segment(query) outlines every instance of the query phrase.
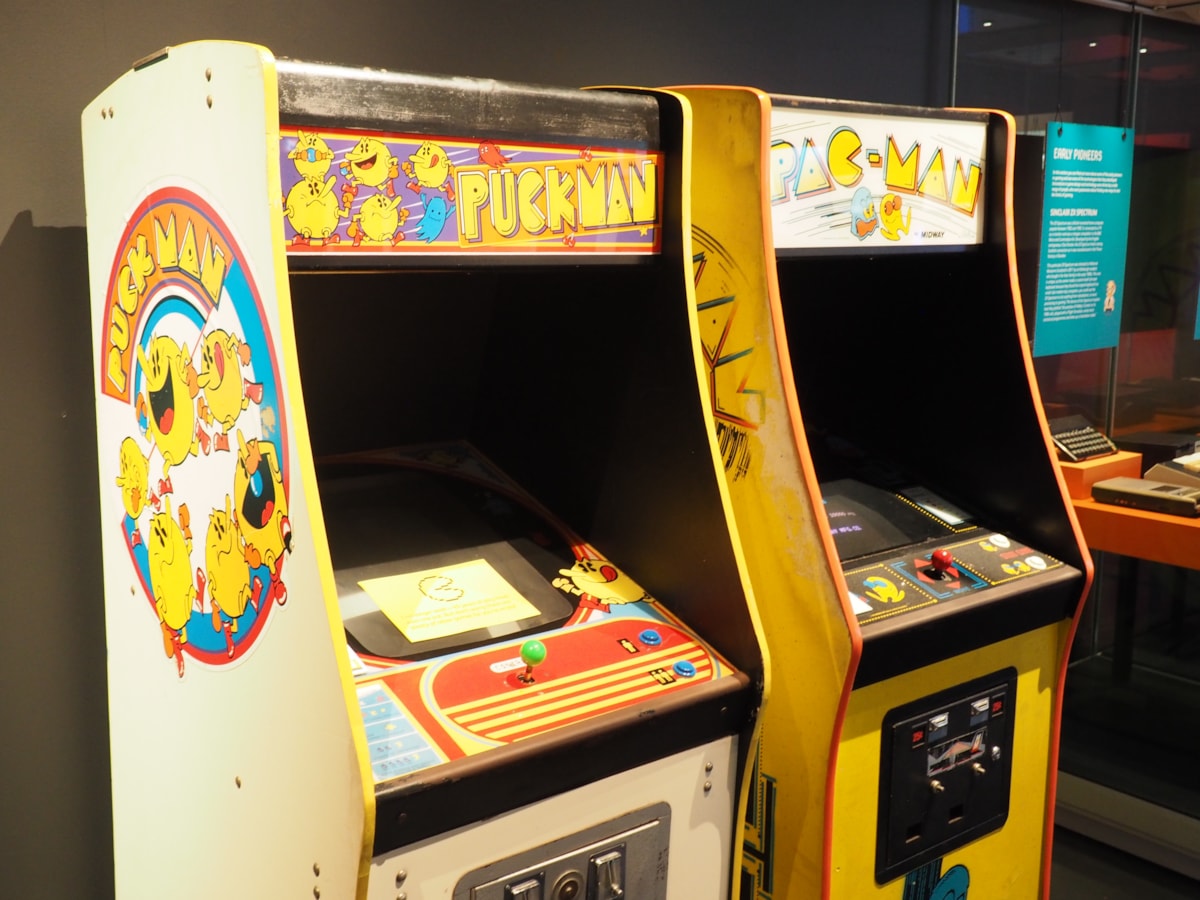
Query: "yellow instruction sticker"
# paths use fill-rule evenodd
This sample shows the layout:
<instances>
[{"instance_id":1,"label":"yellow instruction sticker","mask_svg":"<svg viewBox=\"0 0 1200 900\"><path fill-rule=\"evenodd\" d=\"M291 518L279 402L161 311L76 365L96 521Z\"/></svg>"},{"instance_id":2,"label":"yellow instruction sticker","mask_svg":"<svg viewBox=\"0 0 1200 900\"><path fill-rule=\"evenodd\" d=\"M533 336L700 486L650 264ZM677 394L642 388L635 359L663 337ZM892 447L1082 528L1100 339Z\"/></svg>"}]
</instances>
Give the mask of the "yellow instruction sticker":
<instances>
[{"instance_id":1,"label":"yellow instruction sticker","mask_svg":"<svg viewBox=\"0 0 1200 900\"><path fill-rule=\"evenodd\" d=\"M360 581L359 585L411 643L451 636L477 629L509 623L538 615L538 610L515 589L484 558L415 572Z\"/></svg>"}]
</instances>

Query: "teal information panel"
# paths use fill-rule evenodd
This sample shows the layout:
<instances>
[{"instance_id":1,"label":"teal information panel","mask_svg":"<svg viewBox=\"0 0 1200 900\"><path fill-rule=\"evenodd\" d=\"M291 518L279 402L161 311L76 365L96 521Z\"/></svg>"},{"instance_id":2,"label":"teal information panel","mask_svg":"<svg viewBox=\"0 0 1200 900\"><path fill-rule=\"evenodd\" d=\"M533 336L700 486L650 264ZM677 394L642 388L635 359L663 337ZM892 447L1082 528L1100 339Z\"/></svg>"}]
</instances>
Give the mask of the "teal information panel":
<instances>
[{"instance_id":1,"label":"teal information panel","mask_svg":"<svg viewBox=\"0 0 1200 900\"><path fill-rule=\"evenodd\" d=\"M1127 239L1134 133L1124 128L1050 122L1047 127L1040 267L1033 355L1043 356L1118 346Z\"/></svg>"}]
</instances>

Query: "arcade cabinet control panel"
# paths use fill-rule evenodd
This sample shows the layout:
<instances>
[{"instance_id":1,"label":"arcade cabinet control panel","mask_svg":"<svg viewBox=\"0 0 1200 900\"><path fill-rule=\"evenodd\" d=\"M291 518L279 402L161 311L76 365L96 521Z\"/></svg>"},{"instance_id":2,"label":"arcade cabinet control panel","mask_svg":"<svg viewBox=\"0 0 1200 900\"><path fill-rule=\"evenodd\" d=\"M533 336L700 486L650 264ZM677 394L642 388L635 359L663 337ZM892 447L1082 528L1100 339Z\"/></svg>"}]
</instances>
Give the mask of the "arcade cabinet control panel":
<instances>
[{"instance_id":1,"label":"arcade cabinet control panel","mask_svg":"<svg viewBox=\"0 0 1200 900\"><path fill-rule=\"evenodd\" d=\"M871 627L924 610L929 614L948 603L983 599L998 587L1047 575L1063 568L1061 562L1005 534L980 528L972 517L924 487L912 487L891 491L848 478L822 485L826 514L843 566L854 610L867 640Z\"/></svg>"},{"instance_id":2,"label":"arcade cabinet control panel","mask_svg":"<svg viewBox=\"0 0 1200 900\"><path fill-rule=\"evenodd\" d=\"M326 466L321 499L330 528L331 552L376 784L625 710L643 702L670 703L673 696L734 674L733 668L616 565L573 535L487 459L465 443L379 451L347 457Z\"/></svg>"}]
</instances>

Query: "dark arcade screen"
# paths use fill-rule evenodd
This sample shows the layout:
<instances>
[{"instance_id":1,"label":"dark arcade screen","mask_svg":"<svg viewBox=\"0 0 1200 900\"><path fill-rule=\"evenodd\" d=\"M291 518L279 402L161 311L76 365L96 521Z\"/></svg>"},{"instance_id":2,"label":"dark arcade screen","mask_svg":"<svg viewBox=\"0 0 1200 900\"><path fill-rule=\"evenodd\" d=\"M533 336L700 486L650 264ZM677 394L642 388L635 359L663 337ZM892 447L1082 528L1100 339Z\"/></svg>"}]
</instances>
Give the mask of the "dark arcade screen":
<instances>
[{"instance_id":1,"label":"dark arcade screen","mask_svg":"<svg viewBox=\"0 0 1200 900\"><path fill-rule=\"evenodd\" d=\"M842 479L822 485L824 508L840 559L844 562L923 542L932 538L952 536L953 532L949 525L912 499L853 479ZM908 492L930 507L933 495L921 488ZM962 522L961 515L942 504L938 514L954 521Z\"/></svg>"}]
</instances>

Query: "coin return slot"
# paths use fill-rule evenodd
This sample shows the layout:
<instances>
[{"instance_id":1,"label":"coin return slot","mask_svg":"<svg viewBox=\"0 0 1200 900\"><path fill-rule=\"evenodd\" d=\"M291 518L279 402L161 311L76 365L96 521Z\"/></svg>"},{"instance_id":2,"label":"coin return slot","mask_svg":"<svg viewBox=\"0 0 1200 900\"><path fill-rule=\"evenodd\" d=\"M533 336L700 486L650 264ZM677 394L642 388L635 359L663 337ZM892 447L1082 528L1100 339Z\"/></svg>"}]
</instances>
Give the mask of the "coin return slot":
<instances>
[{"instance_id":1,"label":"coin return slot","mask_svg":"<svg viewBox=\"0 0 1200 900\"><path fill-rule=\"evenodd\" d=\"M922 828L922 823L916 823L909 826L906 835L906 843L911 844L919 840L921 836Z\"/></svg>"},{"instance_id":2,"label":"coin return slot","mask_svg":"<svg viewBox=\"0 0 1200 900\"><path fill-rule=\"evenodd\" d=\"M960 821L964 816L964 807L961 803L956 805L952 806L949 808L948 823L955 823Z\"/></svg>"},{"instance_id":3,"label":"coin return slot","mask_svg":"<svg viewBox=\"0 0 1200 900\"><path fill-rule=\"evenodd\" d=\"M667 900L668 857L671 819L669 804L657 803L494 862L467 873L460 879L448 900Z\"/></svg>"}]
</instances>

